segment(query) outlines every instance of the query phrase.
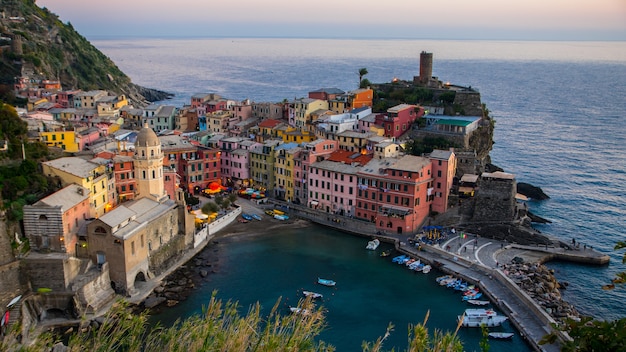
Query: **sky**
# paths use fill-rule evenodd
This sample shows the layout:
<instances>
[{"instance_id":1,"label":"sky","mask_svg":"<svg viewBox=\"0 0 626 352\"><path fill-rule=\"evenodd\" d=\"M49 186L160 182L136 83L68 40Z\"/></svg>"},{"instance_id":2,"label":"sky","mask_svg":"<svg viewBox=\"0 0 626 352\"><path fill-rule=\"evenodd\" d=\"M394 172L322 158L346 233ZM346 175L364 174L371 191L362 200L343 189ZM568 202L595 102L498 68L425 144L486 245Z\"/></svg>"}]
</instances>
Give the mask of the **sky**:
<instances>
[{"instance_id":1,"label":"sky","mask_svg":"<svg viewBox=\"0 0 626 352\"><path fill-rule=\"evenodd\" d=\"M62 22L70 22L79 33L89 38L118 36L191 37L268 37L342 38L454 39L517 40L626 40L626 0L387 0L320 0L309 2L294 0L237 0L232 2L200 0L35 0L38 6L45 7L59 16Z\"/></svg>"}]
</instances>

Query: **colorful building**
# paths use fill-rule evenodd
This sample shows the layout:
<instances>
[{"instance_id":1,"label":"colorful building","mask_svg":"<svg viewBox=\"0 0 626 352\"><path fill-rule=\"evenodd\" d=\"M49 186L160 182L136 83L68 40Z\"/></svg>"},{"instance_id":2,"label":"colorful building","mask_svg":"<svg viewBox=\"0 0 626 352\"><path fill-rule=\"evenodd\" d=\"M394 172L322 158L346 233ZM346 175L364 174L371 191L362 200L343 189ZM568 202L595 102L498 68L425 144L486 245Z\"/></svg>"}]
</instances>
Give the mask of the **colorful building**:
<instances>
[{"instance_id":1,"label":"colorful building","mask_svg":"<svg viewBox=\"0 0 626 352\"><path fill-rule=\"evenodd\" d=\"M64 131L58 130L60 131L55 131L39 132L40 140L44 143L49 147L53 147L60 148L66 152L71 153L77 152L81 150L79 144L77 141L76 134L74 130L68 131L62 130Z\"/></svg>"},{"instance_id":2,"label":"colorful building","mask_svg":"<svg viewBox=\"0 0 626 352\"><path fill-rule=\"evenodd\" d=\"M358 171L358 188L356 210L355 217L376 223L376 228L381 231L398 234L415 232L420 228L430 212L432 201L432 165L430 160L422 157L407 155L397 158L379 158L375 157Z\"/></svg>"},{"instance_id":3,"label":"colorful building","mask_svg":"<svg viewBox=\"0 0 626 352\"><path fill-rule=\"evenodd\" d=\"M432 212L443 213L448 210L448 198L452 188L456 170L457 161L453 150L433 150L428 157L432 163L432 171L434 179L433 186L433 191Z\"/></svg>"}]
</instances>

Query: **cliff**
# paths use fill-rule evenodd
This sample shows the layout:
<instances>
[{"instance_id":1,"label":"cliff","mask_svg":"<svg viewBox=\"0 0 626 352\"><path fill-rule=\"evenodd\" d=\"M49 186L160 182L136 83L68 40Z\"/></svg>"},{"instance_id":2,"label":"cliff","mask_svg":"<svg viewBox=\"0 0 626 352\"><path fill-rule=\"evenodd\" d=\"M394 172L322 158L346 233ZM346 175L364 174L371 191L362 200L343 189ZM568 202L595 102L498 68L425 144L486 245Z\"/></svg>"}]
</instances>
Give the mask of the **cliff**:
<instances>
[{"instance_id":1,"label":"cliff","mask_svg":"<svg viewBox=\"0 0 626 352\"><path fill-rule=\"evenodd\" d=\"M167 99L171 94L156 90L135 85L113 62L76 31L69 22L64 25L57 16L45 8L38 7L33 0L3 0L0 16L0 86L0 94L10 91L16 77L23 76L33 79L41 79L60 80L63 89L75 89L88 90L103 89L119 94L124 94L135 106L142 106L151 101ZM0 95L0 99L9 100Z\"/></svg>"}]
</instances>

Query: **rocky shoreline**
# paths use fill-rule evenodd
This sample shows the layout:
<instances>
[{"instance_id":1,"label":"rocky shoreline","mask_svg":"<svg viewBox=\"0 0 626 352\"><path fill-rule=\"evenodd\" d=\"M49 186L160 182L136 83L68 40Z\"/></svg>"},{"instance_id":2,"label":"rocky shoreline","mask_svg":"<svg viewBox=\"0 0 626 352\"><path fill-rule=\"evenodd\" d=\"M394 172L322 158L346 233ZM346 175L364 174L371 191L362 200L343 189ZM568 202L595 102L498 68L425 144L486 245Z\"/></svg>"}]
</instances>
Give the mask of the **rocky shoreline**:
<instances>
[{"instance_id":1,"label":"rocky shoreline","mask_svg":"<svg viewBox=\"0 0 626 352\"><path fill-rule=\"evenodd\" d=\"M567 283L561 283L557 281L554 275L554 271L539 263L524 263L517 257L510 263L501 265L501 270L553 318L562 324L566 318L578 320L581 316L574 306L562 299L560 289L566 288Z\"/></svg>"},{"instance_id":2,"label":"rocky shoreline","mask_svg":"<svg viewBox=\"0 0 626 352\"><path fill-rule=\"evenodd\" d=\"M286 227L295 228L305 227L310 225L309 221L298 219L292 219L282 222L278 222L266 219L262 220L263 226L254 227L254 233L250 234L250 224L241 223L236 221L229 225L215 236L212 241L198 254L168 276L135 308L140 311L146 309L153 313L157 313L167 308L175 306L189 297L195 288L205 284L209 275L219 272L219 249L214 247L222 241L231 238L254 237L272 233L278 229Z\"/></svg>"}]
</instances>

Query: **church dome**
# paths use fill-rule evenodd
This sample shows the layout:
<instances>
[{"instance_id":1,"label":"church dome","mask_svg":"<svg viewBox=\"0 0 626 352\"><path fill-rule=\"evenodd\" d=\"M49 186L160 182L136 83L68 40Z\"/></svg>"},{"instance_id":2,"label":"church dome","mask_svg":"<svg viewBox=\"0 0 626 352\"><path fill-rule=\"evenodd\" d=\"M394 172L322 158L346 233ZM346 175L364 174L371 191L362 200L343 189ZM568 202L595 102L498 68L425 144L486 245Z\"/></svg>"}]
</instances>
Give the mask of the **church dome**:
<instances>
[{"instance_id":1,"label":"church dome","mask_svg":"<svg viewBox=\"0 0 626 352\"><path fill-rule=\"evenodd\" d=\"M155 132L146 124L145 124L143 128L138 132L135 144L138 147L146 147L159 146L160 142Z\"/></svg>"}]
</instances>

